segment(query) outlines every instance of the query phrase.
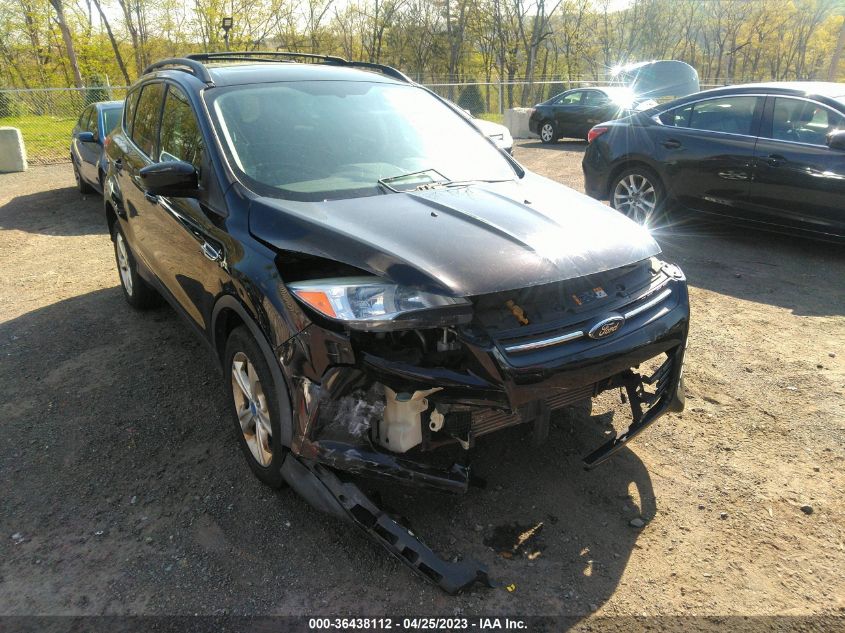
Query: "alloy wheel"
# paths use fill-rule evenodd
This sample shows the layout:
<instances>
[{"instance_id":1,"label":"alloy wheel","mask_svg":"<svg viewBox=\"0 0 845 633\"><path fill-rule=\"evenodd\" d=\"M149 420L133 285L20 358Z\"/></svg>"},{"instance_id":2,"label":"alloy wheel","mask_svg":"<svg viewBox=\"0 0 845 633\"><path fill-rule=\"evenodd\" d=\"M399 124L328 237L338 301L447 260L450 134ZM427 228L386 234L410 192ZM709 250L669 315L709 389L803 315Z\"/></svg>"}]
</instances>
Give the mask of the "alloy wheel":
<instances>
[{"instance_id":1,"label":"alloy wheel","mask_svg":"<svg viewBox=\"0 0 845 633\"><path fill-rule=\"evenodd\" d=\"M131 296L133 292L133 284L132 273L129 260L128 251L125 241L119 230L116 234L115 240L117 259L121 281L127 294Z\"/></svg>"},{"instance_id":2,"label":"alloy wheel","mask_svg":"<svg viewBox=\"0 0 845 633\"><path fill-rule=\"evenodd\" d=\"M617 184L613 193L613 204L614 208L641 224L645 224L653 217L657 204L657 193L653 183L644 175L637 173L632 173L622 178Z\"/></svg>"},{"instance_id":3,"label":"alloy wheel","mask_svg":"<svg viewBox=\"0 0 845 633\"><path fill-rule=\"evenodd\" d=\"M542 141L547 143L552 141L554 136L554 129L551 123L546 123L541 127L541 131L540 133Z\"/></svg>"},{"instance_id":4,"label":"alloy wheel","mask_svg":"<svg viewBox=\"0 0 845 633\"><path fill-rule=\"evenodd\" d=\"M242 433L253 457L263 467L268 466L272 460L272 429L269 411L264 391L254 365L243 352L238 352L233 356L231 369L232 379L232 388L236 412Z\"/></svg>"}]
</instances>

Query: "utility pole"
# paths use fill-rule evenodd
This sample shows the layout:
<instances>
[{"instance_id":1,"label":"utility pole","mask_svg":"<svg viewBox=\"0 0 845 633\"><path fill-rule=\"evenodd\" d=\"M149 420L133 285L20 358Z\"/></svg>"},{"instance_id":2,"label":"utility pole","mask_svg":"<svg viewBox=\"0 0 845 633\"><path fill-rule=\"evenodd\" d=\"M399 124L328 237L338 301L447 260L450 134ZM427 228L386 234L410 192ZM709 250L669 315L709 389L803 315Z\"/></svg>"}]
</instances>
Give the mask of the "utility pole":
<instances>
[{"instance_id":1,"label":"utility pole","mask_svg":"<svg viewBox=\"0 0 845 633\"><path fill-rule=\"evenodd\" d=\"M222 20L221 27L224 32L224 36L225 50L229 52L229 32L233 25L233 17L223 17Z\"/></svg>"}]
</instances>

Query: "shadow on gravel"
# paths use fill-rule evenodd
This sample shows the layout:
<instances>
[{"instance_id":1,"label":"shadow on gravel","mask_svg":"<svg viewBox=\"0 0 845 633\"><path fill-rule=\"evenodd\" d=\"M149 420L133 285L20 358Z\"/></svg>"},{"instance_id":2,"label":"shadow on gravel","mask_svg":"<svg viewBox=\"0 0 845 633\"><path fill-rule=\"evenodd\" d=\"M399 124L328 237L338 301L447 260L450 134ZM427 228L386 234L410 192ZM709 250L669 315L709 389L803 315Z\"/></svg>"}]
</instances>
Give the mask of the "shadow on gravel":
<instances>
[{"instance_id":1,"label":"shadow on gravel","mask_svg":"<svg viewBox=\"0 0 845 633\"><path fill-rule=\"evenodd\" d=\"M672 227L656 229L653 233L669 259L681 265L691 285L742 299L781 307L801 316L828 316L845 314L842 281L845 277L845 250L842 246L790 236L753 230L736 225L708 222L688 214L675 213Z\"/></svg>"},{"instance_id":2,"label":"shadow on gravel","mask_svg":"<svg viewBox=\"0 0 845 633\"><path fill-rule=\"evenodd\" d=\"M541 149L565 152L580 153L584 153L588 144L585 140L563 139L553 144L545 144L538 140L519 143L519 147L529 149Z\"/></svg>"},{"instance_id":3,"label":"shadow on gravel","mask_svg":"<svg viewBox=\"0 0 845 633\"><path fill-rule=\"evenodd\" d=\"M10 200L0 207L0 230L17 230L48 235L69 236L103 234L107 232L102 199L98 194L81 195L73 186L59 189L48 189L38 193L18 196Z\"/></svg>"},{"instance_id":4,"label":"shadow on gravel","mask_svg":"<svg viewBox=\"0 0 845 633\"><path fill-rule=\"evenodd\" d=\"M606 439L613 413L562 412L555 418L547 443L535 449L528 428L516 428L481 439L473 454L475 468L488 484L461 497L432 496L392 489L383 493L385 502L408 521L440 555L472 557L488 565L493 578L514 590L475 588L454 599L417 579L356 531L311 509L290 490L270 491L253 478L240 453L221 380L205 347L168 307L140 314L126 307L119 288L113 287L53 304L0 325L0 412L4 425L0 446L4 475L3 525L16 538L0 538L0 602L9 614L201 613L206 614L330 613L359 614L516 613L586 615L613 595L641 531L628 523L639 516L647 522L657 511L650 479L644 464L628 449L593 472L584 472L579 459ZM531 529L524 548L504 541Z\"/></svg>"}]
</instances>

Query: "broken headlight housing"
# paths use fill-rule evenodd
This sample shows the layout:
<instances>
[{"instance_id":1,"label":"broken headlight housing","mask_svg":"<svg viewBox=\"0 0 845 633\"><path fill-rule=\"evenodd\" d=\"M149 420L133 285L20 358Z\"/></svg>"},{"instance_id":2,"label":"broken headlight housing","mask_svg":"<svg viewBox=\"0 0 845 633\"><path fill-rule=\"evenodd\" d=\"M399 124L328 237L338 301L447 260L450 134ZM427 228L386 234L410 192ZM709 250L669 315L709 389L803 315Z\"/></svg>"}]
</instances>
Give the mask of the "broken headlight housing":
<instances>
[{"instance_id":1,"label":"broken headlight housing","mask_svg":"<svg viewBox=\"0 0 845 633\"><path fill-rule=\"evenodd\" d=\"M435 326L468 322L471 318L471 303L465 298L447 296L398 285L376 277L364 276L310 280L291 283L287 286L299 300L325 317L361 329L395 329L399 327L414 327L424 324Z\"/></svg>"}]
</instances>

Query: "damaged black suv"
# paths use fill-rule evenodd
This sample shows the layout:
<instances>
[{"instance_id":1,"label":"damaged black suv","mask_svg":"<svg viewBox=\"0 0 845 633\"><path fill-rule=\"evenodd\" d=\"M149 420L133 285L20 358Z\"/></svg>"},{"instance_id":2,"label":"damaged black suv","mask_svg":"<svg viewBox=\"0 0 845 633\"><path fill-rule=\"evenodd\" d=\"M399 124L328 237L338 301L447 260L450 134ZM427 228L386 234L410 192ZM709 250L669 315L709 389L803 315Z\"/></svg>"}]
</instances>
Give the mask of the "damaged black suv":
<instances>
[{"instance_id":1,"label":"damaged black suv","mask_svg":"<svg viewBox=\"0 0 845 633\"><path fill-rule=\"evenodd\" d=\"M367 497L348 474L452 492L465 492L471 478L467 454L478 437L516 424L532 423L540 442L548 431L549 413L612 388L626 390L633 418L629 428L584 458L589 468L606 459L660 415L683 408L682 372L689 317L687 286L681 270L657 258L660 249L645 229L596 201L523 169L447 102L390 67L333 57L282 53L211 53L161 61L150 66L126 96L124 120L109 138L105 206L124 295L139 310L166 298L207 342L222 369L241 447L254 474L272 487L287 482L317 507L353 522L418 573L452 593L487 575L479 564L443 561ZM444 450L463 456L441 465Z\"/></svg>"}]
</instances>

